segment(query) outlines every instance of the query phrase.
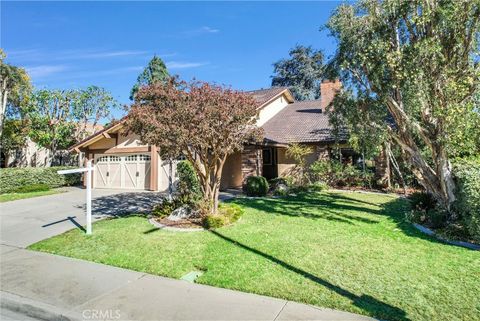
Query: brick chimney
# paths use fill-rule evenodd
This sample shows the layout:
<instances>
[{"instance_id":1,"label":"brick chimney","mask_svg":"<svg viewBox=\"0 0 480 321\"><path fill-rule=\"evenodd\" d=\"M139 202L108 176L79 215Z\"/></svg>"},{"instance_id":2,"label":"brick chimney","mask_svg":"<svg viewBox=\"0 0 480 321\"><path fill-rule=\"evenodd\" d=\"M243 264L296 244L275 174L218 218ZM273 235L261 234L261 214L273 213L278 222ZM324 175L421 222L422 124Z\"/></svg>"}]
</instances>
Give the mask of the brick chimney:
<instances>
[{"instance_id":1,"label":"brick chimney","mask_svg":"<svg viewBox=\"0 0 480 321\"><path fill-rule=\"evenodd\" d=\"M341 81L338 79L333 80L335 81L327 80L322 81L320 89L321 89L321 107L322 111L325 111L328 105L331 103L335 96L337 91L341 89L342 85Z\"/></svg>"}]
</instances>

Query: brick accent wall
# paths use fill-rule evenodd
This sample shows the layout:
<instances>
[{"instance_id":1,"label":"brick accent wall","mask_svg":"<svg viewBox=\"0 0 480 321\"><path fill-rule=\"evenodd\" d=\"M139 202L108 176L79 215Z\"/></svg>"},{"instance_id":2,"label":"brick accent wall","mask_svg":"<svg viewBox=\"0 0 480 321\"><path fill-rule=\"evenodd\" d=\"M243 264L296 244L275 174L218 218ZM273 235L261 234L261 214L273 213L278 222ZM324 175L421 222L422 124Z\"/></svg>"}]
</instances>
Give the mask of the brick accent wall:
<instances>
[{"instance_id":1,"label":"brick accent wall","mask_svg":"<svg viewBox=\"0 0 480 321\"><path fill-rule=\"evenodd\" d=\"M331 103L335 96L337 91L341 88L342 84L341 84L340 80L337 79L333 81L327 80L323 81L320 86L321 92L321 107L322 111L325 111L328 105Z\"/></svg>"},{"instance_id":2,"label":"brick accent wall","mask_svg":"<svg viewBox=\"0 0 480 321\"><path fill-rule=\"evenodd\" d=\"M253 175L254 176L262 176L262 163L263 165L262 156L261 150L255 146L245 146L244 150L241 153L241 159L242 163L241 166L243 181L248 177Z\"/></svg>"}]
</instances>

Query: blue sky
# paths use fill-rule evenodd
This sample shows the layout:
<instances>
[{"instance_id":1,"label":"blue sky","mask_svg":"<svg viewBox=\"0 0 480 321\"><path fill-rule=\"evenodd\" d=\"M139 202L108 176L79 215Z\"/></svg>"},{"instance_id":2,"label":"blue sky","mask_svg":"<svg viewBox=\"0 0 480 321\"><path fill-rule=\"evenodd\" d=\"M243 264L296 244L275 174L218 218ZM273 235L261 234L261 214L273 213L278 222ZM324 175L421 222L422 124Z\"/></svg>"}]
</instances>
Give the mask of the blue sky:
<instances>
[{"instance_id":1,"label":"blue sky","mask_svg":"<svg viewBox=\"0 0 480 321\"><path fill-rule=\"evenodd\" d=\"M248 90L269 87L273 68L272 63L287 56L290 48L297 44L311 45L315 48L324 50L327 56L333 54L335 47L334 40L328 36L328 31L319 31L320 27L325 24L332 11L340 2L333 1L317 2L111 2L9 2L1 1L1 47L7 52L7 62L27 68L35 86L39 88L77 88L92 85L102 86L108 90L122 103L129 103L129 93L138 75L154 54L158 55L166 62L170 73L187 80L193 78L225 84L241 90Z\"/></svg>"}]
</instances>

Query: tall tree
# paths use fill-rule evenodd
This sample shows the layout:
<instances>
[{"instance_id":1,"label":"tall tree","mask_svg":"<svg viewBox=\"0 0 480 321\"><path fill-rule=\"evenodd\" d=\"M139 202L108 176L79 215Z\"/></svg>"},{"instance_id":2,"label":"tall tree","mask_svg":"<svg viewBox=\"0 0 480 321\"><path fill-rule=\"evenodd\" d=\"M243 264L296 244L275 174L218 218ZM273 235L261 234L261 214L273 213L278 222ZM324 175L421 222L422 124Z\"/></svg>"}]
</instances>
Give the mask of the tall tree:
<instances>
[{"instance_id":1,"label":"tall tree","mask_svg":"<svg viewBox=\"0 0 480 321\"><path fill-rule=\"evenodd\" d=\"M77 90L76 99L72 100L71 119L77 123L77 127L75 133L75 140L78 141L85 138L88 135L92 134L92 132L96 127L99 121L108 117L111 116L111 112L118 107L118 103L106 89L96 86L90 86L85 89Z\"/></svg>"},{"instance_id":2,"label":"tall tree","mask_svg":"<svg viewBox=\"0 0 480 321\"><path fill-rule=\"evenodd\" d=\"M150 61L147 66L139 76L138 76L136 84L133 87L130 94L130 99L134 101L135 95L142 86L146 86L151 85L157 82L166 82L170 77L165 64L161 58L155 55Z\"/></svg>"},{"instance_id":3,"label":"tall tree","mask_svg":"<svg viewBox=\"0 0 480 321\"><path fill-rule=\"evenodd\" d=\"M4 122L7 115L14 116L18 114L22 106L26 105L32 89L29 76L23 68L13 66L5 62L6 55L3 50L0 49L0 104L1 102L0 111L0 135L2 137Z\"/></svg>"},{"instance_id":4,"label":"tall tree","mask_svg":"<svg viewBox=\"0 0 480 321\"><path fill-rule=\"evenodd\" d=\"M280 60L273 64L274 68L274 74L272 77L272 86L285 86L290 88L296 100L307 100L318 99L320 96L320 84L323 78L324 66L324 56L322 52L315 50L310 46L297 45L289 51L290 58Z\"/></svg>"},{"instance_id":5,"label":"tall tree","mask_svg":"<svg viewBox=\"0 0 480 321\"><path fill-rule=\"evenodd\" d=\"M439 204L449 211L451 220L456 218L451 206L455 199L455 188L450 161L450 139L463 131L466 118L479 110L474 105L474 97L480 80L478 35L480 14L480 1L430 0L403 1L399 0L380 1L376 0L363 0L353 5L340 5L326 24L339 43L333 64L339 69L346 89L336 98L334 112L348 121L354 112L363 123L384 132L403 149L419 183L438 200Z\"/></svg>"},{"instance_id":6,"label":"tall tree","mask_svg":"<svg viewBox=\"0 0 480 321\"><path fill-rule=\"evenodd\" d=\"M49 150L49 155L46 164L51 165L53 159L58 150L65 149L72 144L84 138L85 134L89 134L95 127L100 119L108 117L117 104L113 98L105 89L95 86L91 86L85 89L65 90L50 90L44 89L35 91L32 96L29 107L25 112L25 117L28 121L30 125L29 136L32 140L41 146Z\"/></svg>"},{"instance_id":7,"label":"tall tree","mask_svg":"<svg viewBox=\"0 0 480 321\"><path fill-rule=\"evenodd\" d=\"M142 141L149 144L159 146L163 157L172 158L183 155L192 163L200 181L204 198L211 206L211 213L217 213L219 191L222 172L227 156L242 149L245 143L251 139L258 136L259 130L255 127L257 110L257 105L251 95L203 82L196 82L186 83L172 78L165 84L158 83L140 89L137 94L126 123L127 128L140 136Z\"/></svg>"}]
</instances>

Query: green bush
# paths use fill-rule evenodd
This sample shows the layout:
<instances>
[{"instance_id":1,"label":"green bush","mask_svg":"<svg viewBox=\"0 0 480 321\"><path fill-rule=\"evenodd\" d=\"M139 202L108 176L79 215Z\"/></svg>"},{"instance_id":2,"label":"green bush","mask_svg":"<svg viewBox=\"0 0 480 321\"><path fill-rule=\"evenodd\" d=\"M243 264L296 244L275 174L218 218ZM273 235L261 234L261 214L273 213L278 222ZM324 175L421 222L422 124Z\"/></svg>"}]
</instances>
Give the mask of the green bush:
<instances>
[{"instance_id":1,"label":"green bush","mask_svg":"<svg viewBox=\"0 0 480 321\"><path fill-rule=\"evenodd\" d=\"M179 201L175 199L169 200L165 198L164 198L161 203L158 204L153 207L151 214L159 218L164 218L168 216L177 208L181 206Z\"/></svg>"},{"instance_id":2,"label":"green bush","mask_svg":"<svg viewBox=\"0 0 480 321\"><path fill-rule=\"evenodd\" d=\"M332 187L339 186L339 187L346 186L371 186L374 174L370 171L364 172L351 164L345 165L341 164L338 160L320 160L313 163L309 168L312 181L316 182L318 181L323 182Z\"/></svg>"},{"instance_id":3,"label":"green bush","mask_svg":"<svg viewBox=\"0 0 480 321\"><path fill-rule=\"evenodd\" d=\"M244 213L244 209L236 204L227 204L223 203L219 205L218 213L215 215L210 214L205 216L202 222L204 227L208 229L213 229L221 227L227 225L231 224L239 220Z\"/></svg>"},{"instance_id":4,"label":"green bush","mask_svg":"<svg viewBox=\"0 0 480 321\"><path fill-rule=\"evenodd\" d=\"M457 200L454 205L455 209L461 217L470 235L476 242L480 242L480 157L471 159L457 160L454 163L454 173L457 185L457 193L456 191Z\"/></svg>"},{"instance_id":5,"label":"green bush","mask_svg":"<svg viewBox=\"0 0 480 321\"><path fill-rule=\"evenodd\" d=\"M16 191L23 186L43 184L48 186L49 188L53 188L80 184L81 180L81 174L75 174L61 175L57 174L57 170L76 168L74 167L32 167L28 168L4 168L0 169L0 191L2 194Z\"/></svg>"},{"instance_id":6,"label":"green bush","mask_svg":"<svg viewBox=\"0 0 480 321\"><path fill-rule=\"evenodd\" d=\"M265 177L261 176L249 176L246 180L246 181L243 187L244 192L249 196L263 196L267 195L269 189L269 185L267 180Z\"/></svg>"},{"instance_id":7,"label":"green bush","mask_svg":"<svg viewBox=\"0 0 480 321\"><path fill-rule=\"evenodd\" d=\"M319 192L323 191L328 189L328 185L326 183L319 181L320 182L315 182L309 185L308 188L310 191Z\"/></svg>"},{"instance_id":8,"label":"green bush","mask_svg":"<svg viewBox=\"0 0 480 321\"><path fill-rule=\"evenodd\" d=\"M185 204L191 204L197 202L201 197L201 189L199 181L194 169L193 165L188 161L182 161L177 164L178 183L177 187L176 196Z\"/></svg>"},{"instance_id":9,"label":"green bush","mask_svg":"<svg viewBox=\"0 0 480 321\"><path fill-rule=\"evenodd\" d=\"M44 184L34 184L32 185L28 185L22 186L18 188L13 192L16 193L28 193L33 192L46 191L50 190L50 187L48 185Z\"/></svg>"},{"instance_id":10,"label":"green bush","mask_svg":"<svg viewBox=\"0 0 480 321\"><path fill-rule=\"evenodd\" d=\"M420 210L427 211L435 208L437 203L436 202L432 195L425 192L413 192L408 198L410 201L410 205L413 211L414 210Z\"/></svg>"}]
</instances>

